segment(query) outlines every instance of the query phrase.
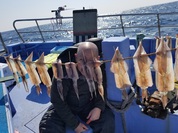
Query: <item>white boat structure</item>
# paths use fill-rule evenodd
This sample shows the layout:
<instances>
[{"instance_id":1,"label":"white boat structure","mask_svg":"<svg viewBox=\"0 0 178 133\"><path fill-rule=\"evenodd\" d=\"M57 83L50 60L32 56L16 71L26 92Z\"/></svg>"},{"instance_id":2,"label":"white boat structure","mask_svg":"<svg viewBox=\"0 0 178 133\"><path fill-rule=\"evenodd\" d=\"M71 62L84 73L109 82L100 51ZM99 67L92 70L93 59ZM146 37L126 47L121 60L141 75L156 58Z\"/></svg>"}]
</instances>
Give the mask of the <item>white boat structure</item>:
<instances>
[{"instance_id":1,"label":"white boat structure","mask_svg":"<svg viewBox=\"0 0 178 133\"><path fill-rule=\"evenodd\" d=\"M26 76L29 89L29 93L25 91L21 78L20 79L19 84L16 84L11 71L3 58L11 54L14 57L21 56L22 60L25 60L33 51L33 61L37 60L44 51L45 61L48 66L48 71L52 78L52 71L50 63L56 60L60 54L65 54L65 51L72 51L72 46L76 43L83 41L93 41L98 47L100 52L101 60L105 61L104 69L105 79L104 83L106 87L107 95L107 104L113 111L115 115L116 133L158 133L156 132L165 133L174 133L178 131L177 121L178 123L178 116L175 109L174 114L168 107L166 114L161 118L154 118L146 114L142 110L143 104L139 103L140 99L139 94L141 91L136 84L136 81L133 62L133 56L138 46L138 41L142 40L143 46L147 54L149 54L152 61L154 61L156 49L156 37L146 37L142 34L135 33L132 37L127 37L127 30L138 28L148 29L149 28L158 28L157 36L161 37L162 28L168 28L173 27L178 28L178 25L161 25L161 16L168 15L174 17L174 15L178 15L178 13L154 13L132 14L118 14L97 16L97 9L86 9L82 10L73 10L73 17L61 17L62 21L72 20L72 26L66 29L60 28L63 27L59 24L57 30L52 28L47 30L43 28L39 23L43 21L56 21L56 18L25 19L15 20L13 24L15 30L20 38L21 42L7 45L7 46L4 45L4 51L2 51L0 61L0 74L1 78L0 89L0 133L13 133L16 129L21 133L38 133L38 125L43 114L50 105L50 99L47 94L46 86L42 83L40 85L42 92L39 96L36 92L36 88L30 81L28 74L24 75ZM133 88L126 88L129 97L126 101L122 99L122 92L116 87L113 73L110 70L110 61L114 53L114 48L119 47L119 49L128 66L128 74ZM154 25L129 25L124 24L124 17L130 17L135 16L140 17L146 17L150 15L157 21ZM103 22L113 18L119 20L117 26L105 27L99 27L98 22L102 19ZM34 22L36 25L32 31L29 31L25 29L19 29L16 27L17 23L25 23L27 22ZM99 37L99 33L105 30L108 31L121 31L118 36L106 37ZM63 33L72 35L74 40L59 40L51 35L58 35L58 33ZM153 68L152 70L153 86L148 88L150 95L157 90L155 83L155 72ZM172 37L172 49L173 64L175 61L175 55L176 37ZM66 133L71 133L73 132L70 128L66 128ZM92 129L88 129L87 133L92 133ZM175 93L172 92L173 96L172 98L175 98ZM4 43L2 36L1 38L3 45ZM176 100L174 100L174 105L176 105ZM27 35L31 37L27 39ZM169 99L170 103L173 99ZM47 37L48 34L52 37Z\"/></svg>"}]
</instances>

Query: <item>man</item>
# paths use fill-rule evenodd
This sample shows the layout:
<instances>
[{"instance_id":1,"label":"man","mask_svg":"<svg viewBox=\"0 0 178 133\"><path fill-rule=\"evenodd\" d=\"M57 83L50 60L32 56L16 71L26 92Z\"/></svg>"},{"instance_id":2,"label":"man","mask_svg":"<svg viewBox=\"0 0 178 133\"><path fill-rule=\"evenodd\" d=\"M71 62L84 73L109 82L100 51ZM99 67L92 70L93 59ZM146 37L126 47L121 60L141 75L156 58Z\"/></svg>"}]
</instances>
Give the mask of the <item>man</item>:
<instances>
[{"instance_id":1,"label":"man","mask_svg":"<svg viewBox=\"0 0 178 133\"><path fill-rule=\"evenodd\" d=\"M64 11L66 6L66 5L62 7L58 7L58 10L55 11L56 20L57 24L62 24L62 20L61 11Z\"/></svg>"},{"instance_id":2,"label":"man","mask_svg":"<svg viewBox=\"0 0 178 133\"><path fill-rule=\"evenodd\" d=\"M66 126L70 127L77 133L81 133L87 130L87 126L79 121L81 120L87 123L91 127L94 133L114 133L115 129L114 116L111 110L105 106L105 102L104 101L100 95L97 88L96 90L96 96L94 91L92 96L91 97L91 92L89 91L89 87L85 77L81 74L85 71L83 66L79 65L78 66L79 78L77 82L78 86L79 100L75 92L73 87L73 83L71 79L64 78L62 81L63 89L63 94L64 100L61 99L58 93L56 80L54 77L51 92L51 100L52 104L48 110L44 115L40 123L40 128L39 126L40 133L65 133L65 128ZM93 57L98 59L98 51L97 47L94 43L88 42L81 42L83 43L79 43L76 56L76 61L81 64L81 61L87 63L93 61ZM97 85L96 83L96 89Z\"/></svg>"}]
</instances>

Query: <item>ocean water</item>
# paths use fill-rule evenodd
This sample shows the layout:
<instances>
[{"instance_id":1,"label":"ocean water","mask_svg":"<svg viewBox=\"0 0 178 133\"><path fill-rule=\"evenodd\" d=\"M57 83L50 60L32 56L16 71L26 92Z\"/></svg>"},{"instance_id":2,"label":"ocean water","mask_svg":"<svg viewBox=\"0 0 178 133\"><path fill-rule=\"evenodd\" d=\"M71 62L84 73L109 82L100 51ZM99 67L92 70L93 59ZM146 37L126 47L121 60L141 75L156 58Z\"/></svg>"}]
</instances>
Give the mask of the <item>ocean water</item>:
<instances>
[{"instance_id":1,"label":"ocean water","mask_svg":"<svg viewBox=\"0 0 178 133\"><path fill-rule=\"evenodd\" d=\"M178 1L164 4L139 8L126 11L121 12L127 14L134 13L161 13L178 12ZM125 26L133 26L156 25L157 21L154 16L145 16L147 17L139 16L126 16L124 17L123 18L123 22ZM146 35L145 36L151 37L158 36L158 29L156 28L138 28L128 29L129 28L125 29L126 36L132 37L136 37L137 32L138 33L142 33ZM53 40L72 40L73 38L73 33L71 32L60 32L56 33L48 33L44 34L44 38L48 41ZM116 17L112 17L114 18L109 18L99 19L98 22L98 28L115 28L119 27L120 23L119 22L120 20ZM4 32L1 33L4 41L6 45L13 43L21 42L21 41L17 34L14 30L10 31ZM107 38L107 37L116 36L123 36L122 31L121 29L115 29L111 30L108 30L98 31L98 37ZM178 15L163 15L165 16L160 16L161 21L161 25L167 24L168 25L177 25L178 27ZM173 27L171 28L162 28L161 30L161 34L162 36L169 35L173 37L175 37L178 32L178 28ZM39 34L24 34L23 37L26 41L37 41L41 40L41 38ZM44 30L59 28L52 22L48 24L40 26L41 29ZM59 27L62 29L67 29L72 30L72 22L70 21L66 21ZM20 29L23 31L27 31L34 30L37 28L35 27L29 27L31 28L26 28ZM0 49L3 49L2 44L0 41Z\"/></svg>"}]
</instances>

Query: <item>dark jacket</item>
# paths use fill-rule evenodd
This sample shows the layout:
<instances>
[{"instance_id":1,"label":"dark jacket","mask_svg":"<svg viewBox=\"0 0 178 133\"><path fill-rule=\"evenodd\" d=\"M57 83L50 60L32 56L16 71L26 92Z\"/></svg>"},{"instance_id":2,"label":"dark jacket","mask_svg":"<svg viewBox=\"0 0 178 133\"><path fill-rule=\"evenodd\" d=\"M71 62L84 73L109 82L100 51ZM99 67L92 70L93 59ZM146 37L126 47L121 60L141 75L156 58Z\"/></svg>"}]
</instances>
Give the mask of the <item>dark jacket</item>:
<instances>
[{"instance_id":1,"label":"dark jacket","mask_svg":"<svg viewBox=\"0 0 178 133\"><path fill-rule=\"evenodd\" d=\"M79 96L79 100L76 95L73 87L73 83L72 79L63 78L65 79L62 80L63 89L64 101L61 99L57 90L57 81L54 77L53 80L51 91L51 101L57 113L66 124L67 125L73 129L74 129L79 125L79 121L76 116L77 115L83 110L89 107L90 105L90 109L89 111L95 107L97 107L101 109L102 112L105 108L105 103L102 99L102 98L99 94L97 89L97 96L93 95L95 97L91 98L91 94L90 94L88 85L86 79L82 76L81 75L77 82L78 84ZM96 87L97 88L97 84Z\"/></svg>"}]
</instances>

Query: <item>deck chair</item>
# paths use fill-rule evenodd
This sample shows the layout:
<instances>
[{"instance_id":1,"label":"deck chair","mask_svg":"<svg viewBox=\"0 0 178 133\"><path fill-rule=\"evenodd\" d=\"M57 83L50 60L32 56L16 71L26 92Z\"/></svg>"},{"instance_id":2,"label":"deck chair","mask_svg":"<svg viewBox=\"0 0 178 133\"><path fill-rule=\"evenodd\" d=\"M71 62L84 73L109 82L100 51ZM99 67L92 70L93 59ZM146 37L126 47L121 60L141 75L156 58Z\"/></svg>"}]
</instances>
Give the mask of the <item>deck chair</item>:
<instances>
[{"instance_id":1,"label":"deck chair","mask_svg":"<svg viewBox=\"0 0 178 133\"><path fill-rule=\"evenodd\" d=\"M81 10L74 10L73 13L73 42L74 44L85 41L86 40L90 38L97 37L97 9L85 9Z\"/></svg>"}]
</instances>

